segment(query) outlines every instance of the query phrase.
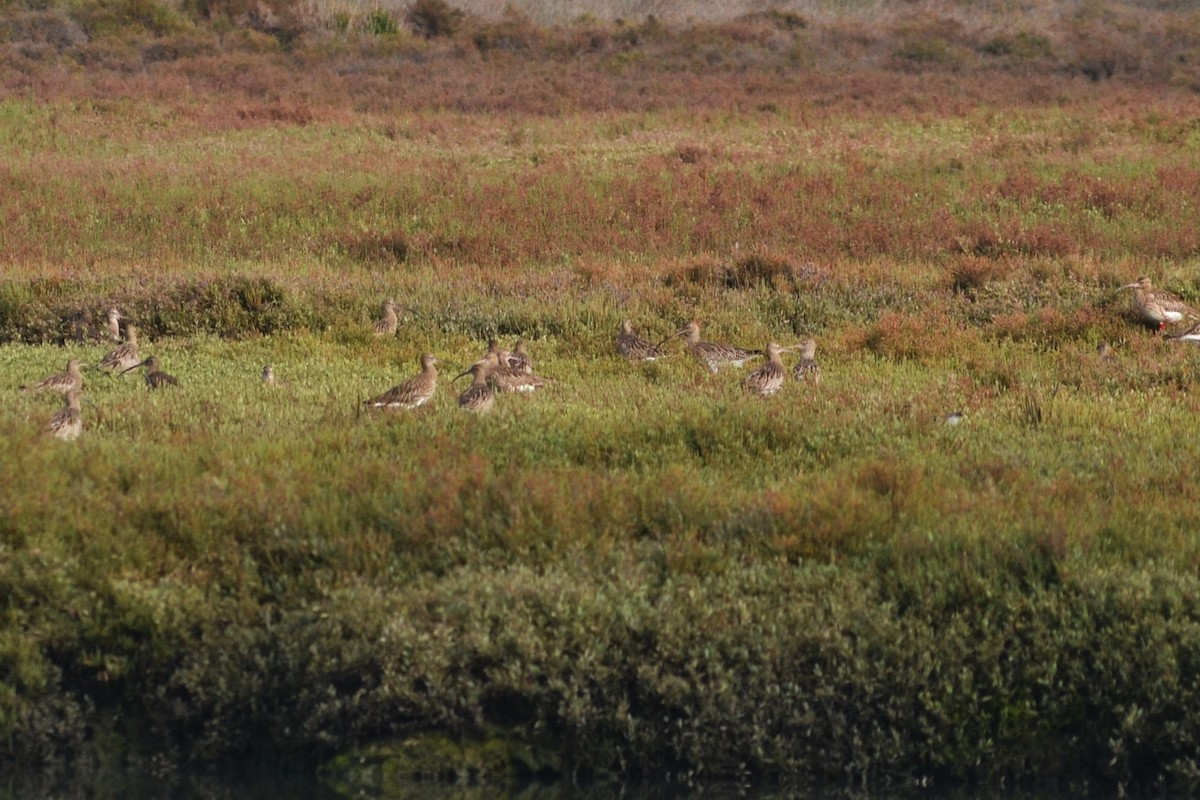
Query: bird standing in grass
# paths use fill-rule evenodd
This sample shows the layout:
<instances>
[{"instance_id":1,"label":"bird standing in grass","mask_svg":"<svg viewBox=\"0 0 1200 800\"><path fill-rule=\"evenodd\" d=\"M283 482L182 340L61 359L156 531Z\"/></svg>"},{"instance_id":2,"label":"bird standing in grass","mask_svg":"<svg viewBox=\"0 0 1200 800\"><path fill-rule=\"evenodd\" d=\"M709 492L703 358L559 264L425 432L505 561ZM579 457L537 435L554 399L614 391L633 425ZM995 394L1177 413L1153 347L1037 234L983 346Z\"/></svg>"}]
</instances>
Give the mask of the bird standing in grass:
<instances>
[{"instance_id":1,"label":"bird standing in grass","mask_svg":"<svg viewBox=\"0 0 1200 800\"><path fill-rule=\"evenodd\" d=\"M398 307L393 298L387 298L382 305L382 317L374 323L373 330L376 337L392 336L396 333L398 325L398 316L397 309Z\"/></svg>"},{"instance_id":2,"label":"bird standing in grass","mask_svg":"<svg viewBox=\"0 0 1200 800\"><path fill-rule=\"evenodd\" d=\"M626 319L622 323L617 339L617 351L623 357L632 361L654 361L666 355L660 346L642 338L634 333L630 320Z\"/></svg>"},{"instance_id":3,"label":"bird standing in grass","mask_svg":"<svg viewBox=\"0 0 1200 800\"><path fill-rule=\"evenodd\" d=\"M420 359L421 371L416 375L404 381L382 394L364 402L368 407L392 409L414 409L426 403L434 396L438 374L435 365L439 360L432 354L426 353Z\"/></svg>"},{"instance_id":4,"label":"bird standing in grass","mask_svg":"<svg viewBox=\"0 0 1200 800\"><path fill-rule=\"evenodd\" d=\"M527 373L532 373L533 369L531 360L526 350L524 340L520 338L515 344L513 350L507 355L507 365L512 368Z\"/></svg>"},{"instance_id":5,"label":"bird standing in grass","mask_svg":"<svg viewBox=\"0 0 1200 800\"><path fill-rule=\"evenodd\" d=\"M720 367L728 365L739 367L744 366L748 361L763 356L762 351L744 349L728 344L709 342L700 340L700 324L696 321L692 321L683 329L677 332L674 336L686 336L686 348L693 357L708 368L712 373L716 373Z\"/></svg>"},{"instance_id":6,"label":"bird standing in grass","mask_svg":"<svg viewBox=\"0 0 1200 800\"><path fill-rule=\"evenodd\" d=\"M1111 346L1106 342L1100 342L1097 346L1097 358L1103 362L1113 362L1115 359L1115 354Z\"/></svg>"},{"instance_id":7,"label":"bird standing in grass","mask_svg":"<svg viewBox=\"0 0 1200 800\"><path fill-rule=\"evenodd\" d=\"M279 379L276 375L274 368L270 363L263 367L261 375L261 379L264 386L275 387L288 387L291 385L289 381Z\"/></svg>"},{"instance_id":8,"label":"bird standing in grass","mask_svg":"<svg viewBox=\"0 0 1200 800\"><path fill-rule=\"evenodd\" d=\"M512 365L510 355L509 360L501 360L501 354L493 354L480 361L488 367L488 378L495 388L503 392L533 392L545 385L545 379Z\"/></svg>"},{"instance_id":9,"label":"bird standing in grass","mask_svg":"<svg viewBox=\"0 0 1200 800\"><path fill-rule=\"evenodd\" d=\"M488 348L477 363L483 362L493 364L494 366L507 365L512 354L511 352L502 348L497 340L493 338L488 340Z\"/></svg>"},{"instance_id":10,"label":"bird standing in grass","mask_svg":"<svg viewBox=\"0 0 1200 800\"><path fill-rule=\"evenodd\" d=\"M1157 331L1162 331L1168 323L1177 323L1187 319L1200 319L1200 315L1178 296L1162 289L1155 289L1149 277L1141 277L1136 282L1126 285L1120 289L1133 289L1133 304L1142 322Z\"/></svg>"},{"instance_id":11,"label":"bird standing in grass","mask_svg":"<svg viewBox=\"0 0 1200 800\"><path fill-rule=\"evenodd\" d=\"M118 309L114 307L108 310L106 317L106 328L110 339L115 342L121 342L120 326L119 321L123 318Z\"/></svg>"},{"instance_id":12,"label":"bird standing in grass","mask_svg":"<svg viewBox=\"0 0 1200 800\"><path fill-rule=\"evenodd\" d=\"M19 387L23 392L46 391L58 392L64 394L73 390L78 391L82 389L81 361L69 358L65 372L52 375L35 384Z\"/></svg>"},{"instance_id":13,"label":"bird standing in grass","mask_svg":"<svg viewBox=\"0 0 1200 800\"><path fill-rule=\"evenodd\" d=\"M55 413L51 418L47 426L47 432L56 438L64 440L72 440L78 437L82 431L82 419L79 390L73 389L64 394L64 407Z\"/></svg>"},{"instance_id":14,"label":"bird standing in grass","mask_svg":"<svg viewBox=\"0 0 1200 800\"><path fill-rule=\"evenodd\" d=\"M801 355L799 360L793 368L793 378L798 381L807 381L818 385L821 380L821 374L819 366L815 358L816 342L811 339L806 339L801 346Z\"/></svg>"},{"instance_id":15,"label":"bird standing in grass","mask_svg":"<svg viewBox=\"0 0 1200 800\"><path fill-rule=\"evenodd\" d=\"M154 356L148 356L145 360L128 368L121 373L122 374L136 368L145 367L147 371L145 378L146 384L152 389L157 389L168 386L178 386L178 380L173 376L160 370L158 359Z\"/></svg>"},{"instance_id":16,"label":"bird standing in grass","mask_svg":"<svg viewBox=\"0 0 1200 800\"><path fill-rule=\"evenodd\" d=\"M773 342L768 344L765 350L767 358L767 362L743 379L742 384L746 392L765 397L776 394L783 385L786 374L781 358L781 354L790 350Z\"/></svg>"},{"instance_id":17,"label":"bird standing in grass","mask_svg":"<svg viewBox=\"0 0 1200 800\"><path fill-rule=\"evenodd\" d=\"M98 369L125 372L131 368L139 365L137 330L135 325L126 325L126 341L106 354L98 365Z\"/></svg>"},{"instance_id":18,"label":"bird standing in grass","mask_svg":"<svg viewBox=\"0 0 1200 800\"><path fill-rule=\"evenodd\" d=\"M1200 323L1197 323L1181 333L1172 337L1168 337L1176 340L1194 343L1200 343Z\"/></svg>"},{"instance_id":19,"label":"bird standing in grass","mask_svg":"<svg viewBox=\"0 0 1200 800\"><path fill-rule=\"evenodd\" d=\"M466 371L456 376L455 380L468 374L473 377L472 385L459 395L457 402L462 409L478 413L488 412L493 407L495 395L490 375L491 367L488 362L481 361L474 364Z\"/></svg>"}]
</instances>

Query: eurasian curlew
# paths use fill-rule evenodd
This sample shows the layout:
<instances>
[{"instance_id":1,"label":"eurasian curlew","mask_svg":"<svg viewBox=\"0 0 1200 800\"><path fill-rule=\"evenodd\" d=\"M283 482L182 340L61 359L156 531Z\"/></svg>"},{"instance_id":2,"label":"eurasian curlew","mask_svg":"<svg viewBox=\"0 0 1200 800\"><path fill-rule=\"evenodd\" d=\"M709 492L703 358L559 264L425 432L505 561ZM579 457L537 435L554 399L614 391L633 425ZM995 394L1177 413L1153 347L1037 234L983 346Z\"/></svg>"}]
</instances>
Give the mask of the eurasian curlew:
<instances>
[{"instance_id":1,"label":"eurasian curlew","mask_svg":"<svg viewBox=\"0 0 1200 800\"><path fill-rule=\"evenodd\" d=\"M700 340L700 324L696 321L692 321L683 329L677 332L674 336L686 336L686 348L693 357L708 368L712 373L716 373L720 367L728 365L739 367L744 366L748 361L763 356L762 351L747 350L731 345Z\"/></svg>"},{"instance_id":2,"label":"eurasian curlew","mask_svg":"<svg viewBox=\"0 0 1200 800\"><path fill-rule=\"evenodd\" d=\"M660 346L642 338L634 333L630 320L626 319L622 323L617 339L617 351L622 357L634 361L654 361L666 355Z\"/></svg>"},{"instance_id":3,"label":"eurasian curlew","mask_svg":"<svg viewBox=\"0 0 1200 800\"><path fill-rule=\"evenodd\" d=\"M507 365L512 368L527 373L533 373L533 368L532 363L525 347L525 343L523 339L519 339L515 344L513 350L507 355Z\"/></svg>"},{"instance_id":4,"label":"eurasian curlew","mask_svg":"<svg viewBox=\"0 0 1200 800\"><path fill-rule=\"evenodd\" d=\"M369 407L392 409L414 409L428 402L434 396L438 374L435 365L439 361L434 355L426 353L419 360L421 371L416 375L404 381L382 394L364 402Z\"/></svg>"},{"instance_id":5,"label":"eurasian curlew","mask_svg":"<svg viewBox=\"0 0 1200 800\"><path fill-rule=\"evenodd\" d=\"M157 389L168 386L178 386L178 381L175 377L160 370L158 361L155 356L148 356L145 360L128 368L121 373L122 374L137 368L144 367L148 370L145 377L146 385L152 389Z\"/></svg>"},{"instance_id":6,"label":"eurasian curlew","mask_svg":"<svg viewBox=\"0 0 1200 800\"><path fill-rule=\"evenodd\" d=\"M82 419L79 390L72 389L64 394L64 407L55 413L48 422L47 432L56 438L64 440L73 440L81 434L83 425Z\"/></svg>"},{"instance_id":7,"label":"eurasian curlew","mask_svg":"<svg viewBox=\"0 0 1200 800\"><path fill-rule=\"evenodd\" d=\"M488 378L495 387L503 392L533 392L545 385L546 379L513 366L509 360L502 360L501 354L495 353L486 357L480 363L487 365L488 369Z\"/></svg>"},{"instance_id":8,"label":"eurasian curlew","mask_svg":"<svg viewBox=\"0 0 1200 800\"><path fill-rule=\"evenodd\" d=\"M807 381L818 385L821 380L821 374L819 366L815 358L816 342L810 338L802 342L800 359L793 368L792 374L794 379L798 381Z\"/></svg>"},{"instance_id":9,"label":"eurasian curlew","mask_svg":"<svg viewBox=\"0 0 1200 800\"><path fill-rule=\"evenodd\" d=\"M123 318L118 309L114 307L108 310L106 317L106 328L110 339L115 342L121 342L121 337L120 326L119 321Z\"/></svg>"},{"instance_id":10,"label":"eurasian curlew","mask_svg":"<svg viewBox=\"0 0 1200 800\"><path fill-rule=\"evenodd\" d=\"M387 298L382 305L382 317L374 323L373 329L375 337L381 337L394 335L397 330L399 320L397 310L398 307L393 298Z\"/></svg>"},{"instance_id":11,"label":"eurasian curlew","mask_svg":"<svg viewBox=\"0 0 1200 800\"><path fill-rule=\"evenodd\" d=\"M1187 319L1200 319L1200 315L1178 296L1167 291L1153 288L1150 278L1141 276L1136 282L1126 285L1120 289L1133 289L1133 305L1143 323L1160 332L1168 323L1177 323Z\"/></svg>"},{"instance_id":12,"label":"eurasian curlew","mask_svg":"<svg viewBox=\"0 0 1200 800\"><path fill-rule=\"evenodd\" d=\"M474 364L467 370L457 376L454 380L464 376L470 374L473 380L471 386L459 395L457 401L459 406L464 410L479 413L490 411L494 404L495 395L490 375L491 368L489 362L481 361Z\"/></svg>"},{"instance_id":13,"label":"eurasian curlew","mask_svg":"<svg viewBox=\"0 0 1200 800\"><path fill-rule=\"evenodd\" d=\"M767 362L756 370L747 375L742 381L742 385L746 392L765 397L776 394L783 385L786 374L781 358L781 354L790 350L772 342L767 345L765 351L767 358Z\"/></svg>"},{"instance_id":14,"label":"eurasian curlew","mask_svg":"<svg viewBox=\"0 0 1200 800\"><path fill-rule=\"evenodd\" d=\"M263 367L261 375L261 379L264 386L273 387L290 387L290 381L279 379L276 374L273 365L268 364Z\"/></svg>"},{"instance_id":15,"label":"eurasian curlew","mask_svg":"<svg viewBox=\"0 0 1200 800\"><path fill-rule=\"evenodd\" d=\"M1169 338L1181 341L1196 343L1200 343L1200 323L1197 323L1181 333L1175 336Z\"/></svg>"},{"instance_id":16,"label":"eurasian curlew","mask_svg":"<svg viewBox=\"0 0 1200 800\"><path fill-rule=\"evenodd\" d=\"M82 389L83 381L81 371L81 362L76 359L68 359L65 372L52 375L35 384L19 387L23 392L50 391L64 394L72 390L77 391Z\"/></svg>"},{"instance_id":17,"label":"eurasian curlew","mask_svg":"<svg viewBox=\"0 0 1200 800\"><path fill-rule=\"evenodd\" d=\"M99 364L97 368L102 370L106 369L123 373L129 369L139 365L140 359L138 353L137 328L133 325L126 325L126 341L106 354Z\"/></svg>"}]
</instances>

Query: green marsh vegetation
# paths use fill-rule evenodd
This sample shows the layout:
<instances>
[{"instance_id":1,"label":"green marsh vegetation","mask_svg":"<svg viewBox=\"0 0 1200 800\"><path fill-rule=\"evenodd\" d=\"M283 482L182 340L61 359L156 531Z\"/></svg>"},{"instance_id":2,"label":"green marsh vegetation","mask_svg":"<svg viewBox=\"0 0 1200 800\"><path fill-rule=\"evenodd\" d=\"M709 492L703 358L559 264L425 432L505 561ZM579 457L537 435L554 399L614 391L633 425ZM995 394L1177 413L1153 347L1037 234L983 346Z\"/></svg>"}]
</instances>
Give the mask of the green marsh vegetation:
<instances>
[{"instance_id":1,"label":"green marsh vegetation","mask_svg":"<svg viewBox=\"0 0 1200 800\"><path fill-rule=\"evenodd\" d=\"M465 737L499 729L516 740L553 745L567 771L632 780L668 769L684 783L762 776L786 783L1063 780L1075 786L1191 787L1197 778L1198 558L1198 352L1138 328L1118 287L1142 275L1200 303L1200 142L1185 50L1198 44L1195 18L1168 12L1094 4L1025 32L968 31L925 17L874 27L853 17L755 18L711 27L584 21L562 28L455 17L457 29L426 39L409 26L295 23L290 34L226 11L151 6L146 22L8 3L0 77L0 387L10 387L0 420L0 726L11 771L103 769L110 761L178 765L258 757L318 761L358 743L429 728ZM815 337L825 382L762 399L743 396L735 372L710 376L682 355L644 366L620 361L612 346L622 318L656 341L698 317L706 337L754 347ZM95 364L105 347L72 340L72 321L117 305L179 387L150 393L139 376L86 375L85 434L75 443L48 441L40 431L58 401L15 392L76 356ZM552 387L531 397L503 396L486 418L459 412L448 379L495 338L521 336ZM414 414L366 414L359 402L411 374L426 350L446 360L438 397ZM1093 74L1076 62L1068 25L1105 26L1112 56ZM395 339L374 339L369 323L387 295L410 307ZM87 38L36 38L52 21ZM260 385L264 362L288 385Z\"/></svg>"}]
</instances>

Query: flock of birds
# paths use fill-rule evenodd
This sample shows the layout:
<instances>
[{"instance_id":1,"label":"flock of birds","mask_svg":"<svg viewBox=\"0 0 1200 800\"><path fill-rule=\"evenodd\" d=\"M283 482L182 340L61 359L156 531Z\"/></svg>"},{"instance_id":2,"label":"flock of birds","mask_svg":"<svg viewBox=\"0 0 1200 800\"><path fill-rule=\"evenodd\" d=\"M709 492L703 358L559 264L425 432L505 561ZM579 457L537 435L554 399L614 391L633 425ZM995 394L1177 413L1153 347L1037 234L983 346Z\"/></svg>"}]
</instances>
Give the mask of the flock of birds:
<instances>
[{"instance_id":1,"label":"flock of birds","mask_svg":"<svg viewBox=\"0 0 1200 800\"><path fill-rule=\"evenodd\" d=\"M651 362L670 355L666 344L677 338L684 338L684 350L713 373L726 366L742 367L752 360L765 357L765 363L744 377L741 384L746 393L766 397L778 393L789 375L782 354L800 350L800 356L789 372L795 381L819 384L822 375L815 357L816 342L811 338L790 347L771 342L762 350L746 349L729 344L702 340L700 322L694 321L656 344L637 335L629 319L623 321L616 339L616 352L630 361ZM523 341L518 341L511 351L503 349L493 340L484 356L454 378L451 383L469 375L472 383L458 395L457 403L463 410L482 413L494 407L496 393L537 391L551 381L537 375ZM124 318L116 308L109 309L103 334L118 343L94 368L120 375L145 367L145 383L151 390L179 385L177 378L161 370L156 356L140 357L136 325L127 322L122 333L121 322ZM1133 290L1133 306L1141 322L1160 333L1169 323L1194 322L1188 329L1170 338L1200 343L1200 314L1175 294L1155 288L1147 277L1120 288ZM81 400L83 385L82 361L69 358L66 370L20 389L29 392L51 392L63 395L64 405L48 421L47 432L58 439L72 440L83 431ZM432 400L437 388L439 358L427 352L420 357L420 372L365 403L370 408L412 410ZM394 336L399 326L399 307L391 297L383 302L382 315L372 326L376 337ZM263 366L262 383L271 386L278 385L272 365ZM1112 358L1111 347L1102 342L1097 349L1101 358ZM962 418L958 412L946 419L954 425Z\"/></svg>"},{"instance_id":2,"label":"flock of birds","mask_svg":"<svg viewBox=\"0 0 1200 800\"><path fill-rule=\"evenodd\" d=\"M668 355L665 345L673 338L686 337L685 350L714 373L724 366L742 367L752 359L765 357L767 363L745 377L743 387L750 393L766 397L777 393L784 383L786 374L781 354L802 348L802 355L791 372L797 381L820 382L820 371L815 358L815 342L810 339L795 347L784 347L772 342L763 350L749 350L727 344L700 340L700 324L695 321L661 342L655 343L637 336L629 320L624 320L617 337L616 349L621 356L632 361L655 361ZM467 369L455 376L452 382L469 375L472 383L457 397L457 404L466 411L486 412L494 406L496 393L533 392L545 386L550 379L534 374L533 364L522 340L518 340L511 352L503 349L492 339L486 353ZM372 408L415 409L429 401L435 394L438 375L436 364L440 361L434 354L426 353L420 357L420 372L378 396L364 402ZM398 324L397 305L390 299L383 303L383 316L374 325L376 336L393 336Z\"/></svg>"}]
</instances>

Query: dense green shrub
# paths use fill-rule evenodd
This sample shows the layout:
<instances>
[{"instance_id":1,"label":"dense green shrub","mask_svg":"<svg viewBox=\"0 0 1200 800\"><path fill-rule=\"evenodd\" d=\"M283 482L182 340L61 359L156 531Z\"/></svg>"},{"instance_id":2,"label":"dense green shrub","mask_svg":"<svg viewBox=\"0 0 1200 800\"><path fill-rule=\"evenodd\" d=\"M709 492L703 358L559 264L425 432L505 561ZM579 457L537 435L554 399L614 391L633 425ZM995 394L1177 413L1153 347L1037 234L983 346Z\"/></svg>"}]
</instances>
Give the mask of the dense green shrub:
<instances>
[{"instance_id":1,"label":"dense green shrub","mask_svg":"<svg viewBox=\"0 0 1200 800\"><path fill-rule=\"evenodd\" d=\"M427 39L431 39L452 36L460 30L466 18L464 11L452 6L444 0L415 0L406 14L406 21L415 33Z\"/></svg>"}]
</instances>

